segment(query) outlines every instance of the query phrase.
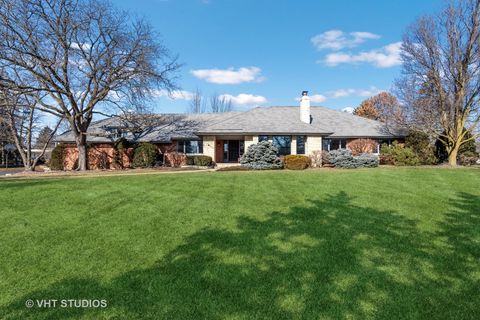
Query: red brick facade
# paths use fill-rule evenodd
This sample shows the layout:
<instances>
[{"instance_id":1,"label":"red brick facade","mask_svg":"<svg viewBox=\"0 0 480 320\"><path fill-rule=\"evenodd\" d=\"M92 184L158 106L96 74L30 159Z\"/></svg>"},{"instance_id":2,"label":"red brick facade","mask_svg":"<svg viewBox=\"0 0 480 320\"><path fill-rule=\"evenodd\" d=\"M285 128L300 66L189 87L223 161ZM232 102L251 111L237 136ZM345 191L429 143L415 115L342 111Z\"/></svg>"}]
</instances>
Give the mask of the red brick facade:
<instances>
[{"instance_id":1,"label":"red brick facade","mask_svg":"<svg viewBox=\"0 0 480 320\"><path fill-rule=\"evenodd\" d=\"M121 156L121 161L115 161L119 157L113 143L102 143L100 144L90 144L88 147L88 168L93 170L98 169L116 169L131 168L132 164L134 149L130 148L126 149ZM166 165L172 166L185 165L186 163L186 155L176 155L176 143L170 144L156 144L159 153L164 155ZM78 157L78 150L75 144L65 144L64 170L75 170Z\"/></svg>"}]
</instances>

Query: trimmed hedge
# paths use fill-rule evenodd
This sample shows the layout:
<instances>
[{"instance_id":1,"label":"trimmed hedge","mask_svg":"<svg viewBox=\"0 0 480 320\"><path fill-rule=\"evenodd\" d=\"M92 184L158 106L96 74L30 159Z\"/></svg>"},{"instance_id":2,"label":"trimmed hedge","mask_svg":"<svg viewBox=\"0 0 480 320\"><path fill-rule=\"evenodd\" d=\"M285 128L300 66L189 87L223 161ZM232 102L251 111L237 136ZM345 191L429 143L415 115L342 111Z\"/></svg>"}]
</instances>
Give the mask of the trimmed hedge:
<instances>
[{"instance_id":1,"label":"trimmed hedge","mask_svg":"<svg viewBox=\"0 0 480 320\"><path fill-rule=\"evenodd\" d=\"M211 166L213 163L213 161L211 157L210 156L202 155L196 155L194 156L187 156L186 163L187 165L206 166Z\"/></svg>"},{"instance_id":2,"label":"trimmed hedge","mask_svg":"<svg viewBox=\"0 0 480 320\"><path fill-rule=\"evenodd\" d=\"M281 160L278 155L278 151L269 141L263 141L256 144L250 145L244 155L241 157L240 162L241 165L255 170L278 169L282 169L282 164Z\"/></svg>"},{"instance_id":3,"label":"trimmed hedge","mask_svg":"<svg viewBox=\"0 0 480 320\"><path fill-rule=\"evenodd\" d=\"M223 167L216 170L217 171L247 171L250 169L244 166L226 166L228 167Z\"/></svg>"},{"instance_id":4,"label":"trimmed hedge","mask_svg":"<svg viewBox=\"0 0 480 320\"><path fill-rule=\"evenodd\" d=\"M310 162L310 158L308 156L300 155L286 155L283 159L284 166L286 169L295 170L303 170L309 167Z\"/></svg>"},{"instance_id":5,"label":"trimmed hedge","mask_svg":"<svg viewBox=\"0 0 480 320\"><path fill-rule=\"evenodd\" d=\"M338 168L357 168L374 167L378 167L379 163L379 159L376 155L372 154L365 153L358 156L353 156L351 151L346 149L340 149L334 150L329 152L329 160L331 164Z\"/></svg>"},{"instance_id":6,"label":"trimmed hedge","mask_svg":"<svg viewBox=\"0 0 480 320\"><path fill-rule=\"evenodd\" d=\"M144 168L153 167L155 164L157 156L157 148L153 143L144 142L146 143L141 143L137 145L134 152L133 163L133 167L138 168Z\"/></svg>"},{"instance_id":7,"label":"trimmed hedge","mask_svg":"<svg viewBox=\"0 0 480 320\"><path fill-rule=\"evenodd\" d=\"M64 170L65 150L65 145L63 144L59 144L55 146L55 147L52 151L48 165L51 170Z\"/></svg>"}]
</instances>

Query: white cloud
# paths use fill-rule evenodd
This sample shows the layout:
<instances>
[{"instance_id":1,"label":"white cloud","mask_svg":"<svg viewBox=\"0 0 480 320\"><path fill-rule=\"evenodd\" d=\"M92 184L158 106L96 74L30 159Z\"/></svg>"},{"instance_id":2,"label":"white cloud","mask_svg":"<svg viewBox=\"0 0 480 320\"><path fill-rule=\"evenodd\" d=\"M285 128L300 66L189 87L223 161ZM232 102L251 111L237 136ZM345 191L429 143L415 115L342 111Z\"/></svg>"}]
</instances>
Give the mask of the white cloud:
<instances>
[{"instance_id":1,"label":"white cloud","mask_svg":"<svg viewBox=\"0 0 480 320\"><path fill-rule=\"evenodd\" d=\"M314 103L321 103L327 100L327 97L321 94L316 94L312 95L309 95L310 101ZM300 98L296 97L295 100L300 101Z\"/></svg>"},{"instance_id":2,"label":"white cloud","mask_svg":"<svg viewBox=\"0 0 480 320\"><path fill-rule=\"evenodd\" d=\"M166 97L172 100L192 100L194 93L187 91L182 90L178 90L172 91L170 92L164 89L160 90L156 90L153 94L158 97Z\"/></svg>"},{"instance_id":3,"label":"white cloud","mask_svg":"<svg viewBox=\"0 0 480 320\"><path fill-rule=\"evenodd\" d=\"M352 107L346 107L340 110L343 112L349 113L351 114L353 113L355 109Z\"/></svg>"},{"instance_id":4,"label":"white cloud","mask_svg":"<svg viewBox=\"0 0 480 320\"><path fill-rule=\"evenodd\" d=\"M339 89L332 91L327 92L328 96L331 98L341 98L350 96L354 96L369 97L377 94L383 91L373 86L367 89L357 89L353 88Z\"/></svg>"},{"instance_id":5,"label":"white cloud","mask_svg":"<svg viewBox=\"0 0 480 320\"><path fill-rule=\"evenodd\" d=\"M369 39L378 39L381 37L379 35L368 32L356 32L346 33L340 30L330 30L323 33L317 35L311 38L312 44L319 50L327 49L336 50L340 50L344 48L352 48L357 46Z\"/></svg>"},{"instance_id":6,"label":"white cloud","mask_svg":"<svg viewBox=\"0 0 480 320\"><path fill-rule=\"evenodd\" d=\"M238 84L246 82L259 82L264 80L264 77L261 76L261 69L257 67L242 67L236 70L234 68L222 69L205 69L191 70L191 74L196 77L204 80L211 83L222 84Z\"/></svg>"},{"instance_id":7,"label":"white cloud","mask_svg":"<svg viewBox=\"0 0 480 320\"><path fill-rule=\"evenodd\" d=\"M268 101L265 97L257 95L249 94L243 94L243 93L236 96L235 96L228 94L226 94L220 95L220 98L224 98L230 100L235 105L241 105L243 106L248 105L255 106L266 103Z\"/></svg>"},{"instance_id":8,"label":"white cloud","mask_svg":"<svg viewBox=\"0 0 480 320\"><path fill-rule=\"evenodd\" d=\"M329 66L336 66L340 64L344 64L369 63L377 67L382 68L386 68L391 67L402 64L401 57L401 42L397 42L385 46L381 48L368 51L364 51L357 54L353 54L341 52L328 54L322 62Z\"/></svg>"},{"instance_id":9,"label":"white cloud","mask_svg":"<svg viewBox=\"0 0 480 320\"><path fill-rule=\"evenodd\" d=\"M319 103L323 102L327 99L324 95L318 94L314 94L316 95L311 95L310 97L310 101L315 103Z\"/></svg>"}]
</instances>

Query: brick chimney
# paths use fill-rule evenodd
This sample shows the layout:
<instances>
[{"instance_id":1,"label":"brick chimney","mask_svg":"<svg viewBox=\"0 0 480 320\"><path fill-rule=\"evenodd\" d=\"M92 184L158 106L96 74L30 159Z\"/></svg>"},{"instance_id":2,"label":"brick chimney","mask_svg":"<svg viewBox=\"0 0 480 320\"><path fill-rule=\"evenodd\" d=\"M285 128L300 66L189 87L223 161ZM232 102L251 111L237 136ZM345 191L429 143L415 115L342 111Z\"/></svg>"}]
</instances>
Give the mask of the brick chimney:
<instances>
[{"instance_id":1,"label":"brick chimney","mask_svg":"<svg viewBox=\"0 0 480 320\"><path fill-rule=\"evenodd\" d=\"M310 103L310 99L308 95L308 91L302 91L302 96L300 100L300 119L302 122L310 124L311 122Z\"/></svg>"}]
</instances>

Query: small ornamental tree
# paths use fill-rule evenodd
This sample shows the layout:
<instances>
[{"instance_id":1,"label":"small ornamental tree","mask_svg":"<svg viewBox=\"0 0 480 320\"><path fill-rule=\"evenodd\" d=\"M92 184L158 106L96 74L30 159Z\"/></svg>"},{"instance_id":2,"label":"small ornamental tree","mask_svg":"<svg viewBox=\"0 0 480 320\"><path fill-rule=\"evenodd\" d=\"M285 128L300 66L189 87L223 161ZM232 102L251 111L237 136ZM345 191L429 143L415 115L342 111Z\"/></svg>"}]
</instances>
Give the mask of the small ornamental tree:
<instances>
[{"instance_id":1,"label":"small ornamental tree","mask_svg":"<svg viewBox=\"0 0 480 320\"><path fill-rule=\"evenodd\" d=\"M113 162L114 166L123 169L125 166L124 160L124 156L129 156L127 150L131 147L131 143L126 139L122 137L122 138L117 139L114 144L114 153Z\"/></svg>"},{"instance_id":2,"label":"small ornamental tree","mask_svg":"<svg viewBox=\"0 0 480 320\"><path fill-rule=\"evenodd\" d=\"M133 162L133 166L137 168L143 168L152 167L155 165L157 153L157 149L155 145L151 143L141 143L135 148Z\"/></svg>"},{"instance_id":3,"label":"small ornamental tree","mask_svg":"<svg viewBox=\"0 0 480 320\"><path fill-rule=\"evenodd\" d=\"M65 149L65 147L63 144L59 144L52 150L51 154L50 159L48 163L49 168L53 170L64 170Z\"/></svg>"},{"instance_id":4,"label":"small ornamental tree","mask_svg":"<svg viewBox=\"0 0 480 320\"><path fill-rule=\"evenodd\" d=\"M281 160L278 155L278 151L269 141L263 141L256 144L249 146L245 154L241 157L240 162L241 165L255 170L272 169L278 169L282 168L282 164Z\"/></svg>"},{"instance_id":5,"label":"small ornamental tree","mask_svg":"<svg viewBox=\"0 0 480 320\"><path fill-rule=\"evenodd\" d=\"M349 148L354 156L366 153L376 152L377 147L377 143L375 140L371 139L356 139L349 143Z\"/></svg>"}]
</instances>

